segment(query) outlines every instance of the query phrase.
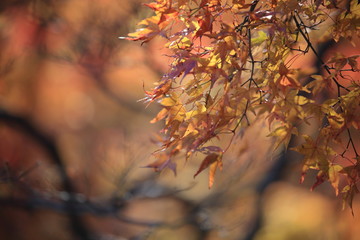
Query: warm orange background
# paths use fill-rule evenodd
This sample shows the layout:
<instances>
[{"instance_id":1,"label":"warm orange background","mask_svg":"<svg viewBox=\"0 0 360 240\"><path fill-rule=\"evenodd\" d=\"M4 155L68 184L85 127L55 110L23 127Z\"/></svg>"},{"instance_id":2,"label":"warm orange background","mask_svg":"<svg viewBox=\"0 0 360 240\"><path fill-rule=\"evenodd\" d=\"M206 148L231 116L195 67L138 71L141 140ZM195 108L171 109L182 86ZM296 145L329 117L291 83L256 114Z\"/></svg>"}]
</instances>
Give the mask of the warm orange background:
<instances>
[{"instance_id":1,"label":"warm orange background","mask_svg":"<svg viewBox=\"0 0 360 240\"><path fill-rule=\"evenodd\" d=\"M236 139L225 159L223 171L218 173L214 189L208 190L206 171L193 180L200 159L193 158L189 162L178 158L178 174L175 178L169 170L159 174L142 167L152 161L151 154L158 147L150 142L162 125L149 123L158 110L156 103L146 108L139 100L144 96L143 89L151 88L168 66L168 59L163 56L162 39L142 45L117 38L135 30L136 21L151 14L147 8L141 5L139 0L27 1L7 1L0 3L0 107L15 115L24 116L41 130L54 139L66 164L66 169L81 195L86 200L104 206L111 203L112 198L126 199L125 207L113 214L141 221L164 221L175 226L154 228L127 223L117 217L88 213L81 216L87 227L101 239L164 239L168 240L199 239L243 239L251 227L256 216L260 213L263 226L256 235L256 240L319 239L358 239L359 233L360 205L356 197L354 204L355 218L348 208L341 211L341 202L327 182L312 192L308 190L315 180L311 173L303 185L299 184L301 161L296 154L289 155L288 163L279 180L273 183L259 196L255 187L276 160L277 154L272 152L271 139L267 138L267 125L260 121L249 128L242 138ZM0 123L0 198L16 197L30 198L32 189L51 199L61 199L60 179L56 168L42 147L20 131ZM72 239L67 217L50 209L16 209L9 205L0 206L0 239L8 240L35 239ZM6 180L11 176L22 176L18 181L12 183ZM307 64L313 60L306 59Z\"/></svg>"}]
</instances>

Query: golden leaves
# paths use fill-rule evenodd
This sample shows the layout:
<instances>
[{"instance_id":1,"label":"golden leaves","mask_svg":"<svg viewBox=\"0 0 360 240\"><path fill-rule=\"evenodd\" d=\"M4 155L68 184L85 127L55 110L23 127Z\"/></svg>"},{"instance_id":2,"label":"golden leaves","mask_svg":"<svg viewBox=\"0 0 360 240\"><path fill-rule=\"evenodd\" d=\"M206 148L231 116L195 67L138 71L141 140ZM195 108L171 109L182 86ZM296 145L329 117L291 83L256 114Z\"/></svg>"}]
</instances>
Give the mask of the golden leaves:
<instances>
[{"instance_id":1,"label":"golden leaves","mask_svg":"<svg viewBox=\"0 0 360 240\"><path fill-rule=\"evenodd\" d=\"M173 1L166 0L160 0L147 4L156 14L138 23L144 27L126 39L148 41L158 35L165 37L167 41L165 45L170 51L169 57L173 59L168 73L164 75L155 88L146 92L145 102L157 101L162 108L151 123L164 120L163 134L164 138L160 141L161 147L156 155L157 160L149 167L160 170L166 167L175 170L175 157L184 154L188 160L195 152L206 155L194 176L209 168L209 188L213 185L216 170L222 166L222 157L224 152L219 146L206 146L212 138L221 138L222 133L236 134L262 115L267 117L275 148L282 146L286 148L294 135L303 135L304 142L293 148L304 156L303 175L310 169L318 171L314 188L325 181L331 182L336 194L341 193L347 196L347 202L356 193L355 184L360 178L359 174L354 175L356 165L360 165L360 159L352 133L359 134L360 124L360 90L359 81L346 77L347 72L359 72L358 55L348 56L341 54L334 54L325 63L316 52L316 41L311 39L309 30L316 32L318 28L329 27L327 19L333 14L336 21L331 28L334 40L338 41L343 37L350 39L359 34L359 6L352 0L348 9L334 7L331 2L318 1L314 4L298 0L255 1L251 3L241 0L230 1L230 5L217 0ZM294 68L293 63L311 50L321 65L315 75L313 69ZM342 175L349 181L348 188L339 189L339 182ZM350 160L352 169L343 165L340 160ZM311 129L312 133L304 134L304 129ZM356 156L350 159L346 155L352 155Z\"/></svg>"},{"instance_id":2,"label":"golden leaves","mask_svg":"<svg viewBox=\"0 0 360 240\"><path fill-rule=\"evenodd\" d=\"M251 39L251 44L254 46L259 45L266 41L268 38L267 34L263 31L258 31L258 37L254 38Z\"/></svg>"},{"instance_id":3,"label":"golden leaves","mask_svg":"<svg viewBox=\"0 0 360 240\"><path fill-rule=\"evenodd\" d=\"M138 25L140 25L144 26L143 28L139 28L136 32L130 33L129 32L128 37L123 38L123 37L120 38L134 41L138 41L140 40L144 42L147 42L158 35L159 35L161 30L158 24L160 20L160 15L156 15L152 17L150 17L139 22Z\"/></svg>"},{"instance_id":4,"label":"golden leaves","mask_svg":"<svg viewBox=\"0 0 360 240\"><path fill-rule=\"evenodd\" d=\"M179 13L178 11L171 7L171 1L165 0L158 0L158 1L143 5L150 7L155 12L155 16L152 16L140 21L137 25L142 26L144 28L139 28L136 32L130 33L129 32L128 37L120 37L120 39L125 39L135 41L139 41L140 39L144 43L149 41L157 36L162 36L167 38L165 29L170 23L176 19Z\"/></svg>"},{"instance_id":5,"label":"golden leaves","mask_svg":"<svg viewBox=\"0 0 360 240\"><path fill-rule=\"evenodd\" d=\"M293 126L286 124L283 126L277 127L276 129L271 132L268 136L271 136L276 138L276 141L274 145L274 149L276 149L282 144L284 144L284 146L286 149L290 141L292 134L298 134L297 129Z\"/></svg>"},{"instance_id":6,"label":"golden leaves","mask_svg":"<svg viewBox=\"0 0 360 240\"><path fill-rule=\"evenodd\" d=\"M348 93L349 94L343 95L340 99L340 104L343 109L343 120L348 128L352 126L353 127L358 130L360 129L360 87L358 87L353 90Z\"/></svg>"},{"instance_id":7,"label":"golden leaves","mask_svg":"<svg viewBox=\"0 0 360 240\"><path fill-rule=\"evenodd\" d=\"M353 39L355 37L359 37L360 35L359 29L360 23L360 4L358 4L358 1L354 0L350 0L349 3L348 9L342 11L342 13L338 15L335 23L329 30L332 35L333 35L333 39L337 42L342 38L346 38L346 39L350 40L350 42L354 44Z\"/></svg>"}]
</instances>

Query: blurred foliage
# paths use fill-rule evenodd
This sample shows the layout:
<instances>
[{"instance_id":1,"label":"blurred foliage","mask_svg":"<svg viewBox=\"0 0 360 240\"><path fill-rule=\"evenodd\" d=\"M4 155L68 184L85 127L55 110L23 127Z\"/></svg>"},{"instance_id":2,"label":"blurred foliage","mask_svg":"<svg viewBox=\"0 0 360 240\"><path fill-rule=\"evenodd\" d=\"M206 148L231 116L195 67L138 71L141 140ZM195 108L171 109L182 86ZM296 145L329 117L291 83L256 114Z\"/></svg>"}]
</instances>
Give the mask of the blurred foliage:
<instances>
[{"instance_id":1,"label":"blurred foliage","mask_svg":"<svg viewBox=\"0 0 360 240\"><path fill-rule=\"evenodd\" d=\"M359 204L354 202L355 218L347 211L340 212L341 204L333 200L333 192L329 186L322 186L315 192L309 193L310 181L297 186L300 160L297 155L289 155L292 161L286 162L271 151L272 141L265 137L269 132L262 121L250 127L241 138L235 139L224 160L223 173L217 173L217 183L210 191L207 187L207 176L203 174L193 179L201 159L195 157L183 166L179 166L176 178L169 170L160 174L143 167L154 159L150 154L158 147L151 143L157 136L153 135L160 125L149 123L157 110L155 105L147 107L138 101L168 67L168 59L161 54L167 54L160 39L144 45L122 41L117 38L134 30L137 20L150 15L141 5L139 0L89 0L85 1L65 0L10 0L0 2L0 235L0 239L14 240L47 239L168 239L327 239L356 239Z\"/></svg>"}]
</instances>

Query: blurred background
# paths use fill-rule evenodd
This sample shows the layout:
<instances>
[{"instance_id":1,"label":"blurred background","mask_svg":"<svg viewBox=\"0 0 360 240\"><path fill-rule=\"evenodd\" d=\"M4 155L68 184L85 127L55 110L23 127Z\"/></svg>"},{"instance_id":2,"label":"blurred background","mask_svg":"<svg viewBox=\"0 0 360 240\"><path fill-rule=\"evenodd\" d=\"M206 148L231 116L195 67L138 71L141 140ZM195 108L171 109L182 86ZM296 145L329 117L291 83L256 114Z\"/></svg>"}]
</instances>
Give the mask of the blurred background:
<instances>
[{"instance_id":1,"label":"blurred background","mask_svg":"<svg viewBox=\"0 0 360 240\"><path fill-rule=\"evenodd\" d=\"M207 186L207 173L203 172L197 178L193 178L201 160L195 157L186 163L184 159L179 159L177 177L170 170L158 173L144 167L154 160L150 154L159 147L152 142L162 125L149 123L159 110L155 103L149 106L137 101L144 97L144 89L150 89L167 69L169 63L162 48L163 43L160 38L144 45L117 39L135 30L138 20L151 14L147 8L141 5L142 0L3 0L0 4L0 239L8 240L53 239L109 239L113 240L138 239L194 240L199 239L254 239L258 240L305 239L358 239L359 233L360 205L356 197L354 203L354 218L349 208L342 210L342 202L327 183L310 192L315 177L310 175L300 186L301 158L294 153L273 153L271 139L267 138L267 126L264 121L259 121L236 139L225 158L223 171L217 173L215 185L210 191Z\"/></svg>"}]
</instances>

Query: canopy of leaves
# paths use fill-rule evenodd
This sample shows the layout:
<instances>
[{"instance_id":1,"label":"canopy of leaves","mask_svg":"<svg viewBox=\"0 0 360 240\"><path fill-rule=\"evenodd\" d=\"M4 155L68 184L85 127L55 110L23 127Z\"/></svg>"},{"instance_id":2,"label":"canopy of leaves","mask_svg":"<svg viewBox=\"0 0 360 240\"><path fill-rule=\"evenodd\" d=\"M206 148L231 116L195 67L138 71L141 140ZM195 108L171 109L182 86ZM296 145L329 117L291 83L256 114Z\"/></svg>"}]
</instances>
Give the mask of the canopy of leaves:
<instances>
[{"instance_id":1,"label":"canopy of leaves","mask_svg":"<svg viewBox=\"0 0 360 240\"><path fill-rule=\"evenodd\" d=\"M182 153L188 158L196 153L205 154L204 159L195 175L209 168L209 187L213 185L215 170L222 166L222 157L228 148L210 145L210 140L229 134L235 135L261 117L266 117L271 131L270 135L275 138L275 148L282 146L287 147L292 136L297 135L303 138L303 142L292 148L304 155L303 177L310 168L318 171L317 180L313 188L325 181L329 181L337 193L342 193L344 198L350 205L354 194L358 192L357 183L360 179L360 160L355 137L359 135L360 125L360 82L355 73L349 77L349 72L359 72L358 59L359 55L346 56L342 54L335 54L326 62L318 53L315 44L319 43L319 36L325 41L339 42L345 39L354 45L360 35L360 6L357 0L266 0L262 1L228 0L158 0L145 5L153 10L154 15L141 21L139 30L131 34L125 39L146 42L159 35L167 40L166 46L171 52L172 63L168 72L163 76L154 89L146 92L145 102L159 102L163 108L151 122L163 120L165 124L162 132L161 149L153 154L158 160L149 166L158 171L168 167L175 171L176 166L175 157ZM295 60L311 53L315 55L321 69L313 70L292 67ZM307 125L315 126L317 130L309 135L303 132Z\"/></svg>"}]
</instances>

